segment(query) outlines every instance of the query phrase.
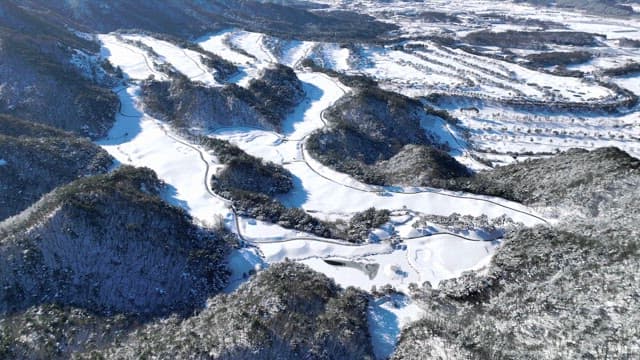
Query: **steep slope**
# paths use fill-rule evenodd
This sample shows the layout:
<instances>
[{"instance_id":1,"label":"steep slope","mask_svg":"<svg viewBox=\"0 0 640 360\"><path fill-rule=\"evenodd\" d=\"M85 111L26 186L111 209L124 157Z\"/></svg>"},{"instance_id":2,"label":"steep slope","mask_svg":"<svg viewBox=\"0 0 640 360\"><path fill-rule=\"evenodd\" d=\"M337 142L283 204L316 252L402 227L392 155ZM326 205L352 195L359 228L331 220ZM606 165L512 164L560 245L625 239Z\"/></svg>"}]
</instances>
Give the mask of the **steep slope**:
<instances>
[{"instance_id":1,"label":"steep slope","mask_svg":"<svg viewBox=\"0 0 640 360\"><path fill-rule=\"evenodd\" d=\"M369 299L365 294L352 288L343 291L330 279L309 269L303 265L292 263L282 263L273 265L232 294L218 296L210 300L206 309L194 316L183 321L172 319L148 326L136 332L124 343L105 352L106 358L136 358L150 353L163 358L255 359L301 359L373 359L368 331L366 313Z\"/></svg>"},{"instance_id":2,"label":"steep slope","mask_svg":"<svg viewBox=\"0 0 640 360\"><path fill-rule=\"evenodd\" d=\"M40 125L0 114L0 157L3 161L0 172L0 221L17 214L25 209L56 187L70 182L80 177L85 176L105 173L114 161L106 152L87 140L79 138L71 134L44 125Z\"/></svg>"},{"instance_id":3,"label":"steep slope","mask_svg":"<svg viewBox=\"0 0 640 360\"><path fill-rule=\"evenodd\" d=\"M44 16L16 5L11 1L3 1L0 5L0 81L0 113L6 113L78 133L86 136L97 137L104 136L113 123L118 104L116 96L107 89L97 86L90 80L85 78L71 62L78 49L89 55L99 50L97 44L79 37L61 25L55 16Z\"/></svg>"},{"instance_id":4,"label":"steep slope","mask_svg":"<svg viewBox=\"0 0 640 360\"><path fill-rule=\"evenodd\" d=\"M85 178L54 191L21 215L0 225L0 285L4 290L0 296L0 312L18 311L34 305L52 303L82 307L98 313L121 312L139 314L164 314L176 311L189 311L202 305L207 296L213 294L225 284L227 274L223 262L228 250L228 237L224 232L199 230L183 210L167 205L158 195L163 185L150 170L125 167L111 174Z\"/></svg>"}]
</instances>

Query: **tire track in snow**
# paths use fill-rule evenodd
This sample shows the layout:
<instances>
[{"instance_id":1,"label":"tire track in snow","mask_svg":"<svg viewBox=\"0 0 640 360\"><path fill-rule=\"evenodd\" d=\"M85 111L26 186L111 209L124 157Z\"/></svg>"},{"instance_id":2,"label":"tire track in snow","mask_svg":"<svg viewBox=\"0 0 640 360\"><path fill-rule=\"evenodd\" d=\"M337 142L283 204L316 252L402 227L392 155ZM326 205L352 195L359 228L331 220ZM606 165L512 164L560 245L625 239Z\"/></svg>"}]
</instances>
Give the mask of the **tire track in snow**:
<instances>
[{"instance_id":1,"label":"tire track in snow","mask_svg":"<svg viewBox=\"0 0 640 360\"><path fill-rule=\"evenodd\" d=\"M265 35L263 34L256 39L256 42L260 50L267 56L269 64L270 63L275 64L279 63L278 59L269 50L265 48L264 41Z\"/></svg>"}]
</instances>

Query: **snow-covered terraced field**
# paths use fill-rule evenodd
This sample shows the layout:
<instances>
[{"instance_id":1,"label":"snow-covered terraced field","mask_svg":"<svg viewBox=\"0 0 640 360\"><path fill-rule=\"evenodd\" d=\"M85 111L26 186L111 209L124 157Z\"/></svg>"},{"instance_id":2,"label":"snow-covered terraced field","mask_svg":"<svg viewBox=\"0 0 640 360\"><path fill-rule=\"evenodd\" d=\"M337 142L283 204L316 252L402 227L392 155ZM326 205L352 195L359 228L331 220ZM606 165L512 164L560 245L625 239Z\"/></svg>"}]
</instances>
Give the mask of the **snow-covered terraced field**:
<instances>
[{"instance_id":1,"label":"snow-covered terraced field","mask_svg":"<svg viewBox=\"0 0 640 360\"><path fill-rule=\"evenodd\" d=\"M421 36L432 34L440 34L448 32L454 32L458 35L464 35L470 32L480 30L503 31L509 30L538 29L540 25L534 24L506 24L502 22L489 19L482 19L477 15L502 15L555 23L560 27L578 31L583 31L601 34L606 34L608 38L615 39L623 37L635 39L640 39L640 24L633 19L625 18L605 17L594 14L587 14L564 8L547 8L535 7L522 2L518 3L510 2L499 2L484 0L435 0L419 2L396 1L344 0L316 0L313 2L326 4L335 9L350 9L365 12L379 20L399 25L401 34ZM459 16L457 21L434 21L427 17L422 18L414 15L426 11L440 12Z\"/></svg>"},{"instance_id":2,"label":"snow-covered terraced field","mask_svg":"<svg viewBox=\"0 0 640 360\"><path fill-rule=\"evenodd\" d=\"M332 1L321 1L333 8L363 11L374 17L401 26L395 35L406 39L401 46L356 46L350 57L348 72L356 73L363 72L375 77L387 88L412 96L440 94L450 97L450 101L438 104L454 114L469 131L469 139L477 154L489 160L502 159L497 164L506 163L535 154L545 155L575 147L590 149L606 146L615 146L640 157L640 116L636 108L623 106L616 111L598 111L599 107L609 104L629 104L630 97L601 84L611 82L638 95L640 91L638 73L614 79L600 75L602 71L639 61L640 49L619 44L620 39L640 40L640 23L637 18L603 17L568 9L534 7L525 3L489 2L485 0L412 2ZM489 56L480 56L461 49L451 48L428 38L450 36L462 38L469 33L487 30L496 32L513 31L579 31L596 34L599 43L592 47L577 47L551 44L545 51L590 51L594 59L566 68L585 72L584 78L551 74L553 67L540 71ZM521 56L543 52L539 49L508 49L511 53ZM485 47L482 51L488 55L501 53L504 49Z\"/></svg>"},{"instance_id":3,"label":"snow-covered terraced field","mask_svg":"<svg viewBox=\"0 0 640 360\"><path fill-rule=\"evenodd\" d=\"M411 96L423 96L430 93L436 93L498 101L562 102L573 103L589 102L614 103L619 100L613 91L597 84L586 82L576 78L563 77L534 71L518 65L470 54L458 49L450 50L431 42L419 42L426 49L416 50L394 50L378 47L361 48L361 55L367 60L366 65L353 68L349 71L366 73L382 82L387 87Z\"/></svg>"},{"instance_id":4,"label":"snow-covered terraced field","mask_svg":"<svg viewBox=\"0 0 640 360\"><path fill-rule=\"evenodd\" d=\"M599 116L595 117L549 116L543 113L539 114L526 113L495 108L491 109L487 108L482 110L480 114L459 114L459 117L467 127L471 129L472 138L478 151L487 151L501 153L523 154L528 152L539 153L554 153L558 150L573 148L581 148L592 149L600 147L614 146L624 150L640 158L640 129L637 125L640 120L640 116L637 112L616 117Z\"/></svg>"}]
</instances>

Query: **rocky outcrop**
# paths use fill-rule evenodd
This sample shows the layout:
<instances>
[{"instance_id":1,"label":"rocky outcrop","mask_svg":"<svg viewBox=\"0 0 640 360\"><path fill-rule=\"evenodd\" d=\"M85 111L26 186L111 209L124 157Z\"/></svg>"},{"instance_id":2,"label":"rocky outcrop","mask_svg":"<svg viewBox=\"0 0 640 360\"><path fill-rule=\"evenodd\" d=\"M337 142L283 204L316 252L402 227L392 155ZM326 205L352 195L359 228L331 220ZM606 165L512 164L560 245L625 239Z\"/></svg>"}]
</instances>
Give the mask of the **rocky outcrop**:
<instances>
[{"instance_id":1,"label":"rocky outcrop","mask_svg":"<svg viewBox=\"0 0 640 360\"><path fill-rule=\"evenodd\" d=\"M84 178L53 192L22 214L0 224L0 287L4 290L0 295L0 312L18 311L34 305L52 303L89 309L98 313L166 314L177 311L190 311L204 304L204 300L225 285L227 274L224 263L228 248L229 237L223 230L211 231L198 229L185 212L162 201L158 195L163 185L150 170L125 167L111 174Z\"/></svg>"},{"instance_id":2,"label":"rocky outcrop","mask_svg":"<svg viewBox=\"0 0 640 360\"><path fill-rule=\"evenodd\" d=\"M0 157L3 161L0 167L0 221L17 214L25 209L58 186L66 184L80 177L105 173L113 163L113 159L103 150L89 141L50 127L33 123L7 116L0 115Z\"/></svg>"},{"instance_id":3,"label":"rocky outcrop","mask_svg":"<svg viewBox=\"0 0 640 360\"><path fill-rule=\"evenodd\" d=\"M148 326L134 333L126 342L103 353L108 358L136 358L150 353L163 358L259 359L277 358L282 359L373 359L372 349L368 331L366 312L369 298L362 292L351 288L342 290L330 279L300 264L283 263L273 265L232 294L218 296L210 300L206 309L194 316L183 321L172 319Z\"/></svg>"}]
</instances>

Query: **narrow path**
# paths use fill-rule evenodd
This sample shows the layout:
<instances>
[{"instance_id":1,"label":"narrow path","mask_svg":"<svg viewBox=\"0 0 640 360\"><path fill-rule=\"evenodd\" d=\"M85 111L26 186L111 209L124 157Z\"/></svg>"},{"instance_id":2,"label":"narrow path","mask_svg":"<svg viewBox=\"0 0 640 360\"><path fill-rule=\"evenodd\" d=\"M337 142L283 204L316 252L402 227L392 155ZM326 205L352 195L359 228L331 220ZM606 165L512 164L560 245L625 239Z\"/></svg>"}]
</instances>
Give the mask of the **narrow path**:
<instances>
[{"instance_id":1,"label":"narrow path","mask_svg":"<svg viewBox=\"0 0 640 360\"><path fill-rule=\"evenodd\" d=\"M548 225L550 223L545 219L532 213L510 207L506 205L487 199L470 196L442 193L434 189L430 189L407 191L401 191L388 187L378 186L374 189L365 189L342 183L335 180L323 174L311 165L305 155L306 152L304 148L305 143L303 141L303 150L302 148L303 160L309 169L321 177L334 183L357 191L373 193L387 192L402 195L413 195L423 193L431 193L437 195L451 198L466 199L484 202L504 208L525 215L529 216L543 222ZM326 125L327 121L323 118L322 121ZM322 112L320 117L324 117L324 111Z\"/></svg>"},{"instance_id":2,"label":"narrow path","mask_svg":"<svg viewBox=\"0 0 640 360\"><path fill-rule=\"evenodd\" d=\"M200 62L192 58L184 48L180 48L182 53L201 71L201 74L198 75L193 78L195 78L200 77L204 75L206 75L210 72L206 69L205 69L202 67Z\"/></svg>"},{"instance_id":3,"label":"narrow path","mask_svg":"<svg viewBox=\"0 0 640 360\"><path fill-rule=\"evenodd\" d=\"M297 142L300 146L301 159L312 172L321 177L338 185L357 191L371 193L378 193L385 192L400 195L414 195L424 193L430 193L439 196L485 202L496 206L528 216L549 225L548 221L542 217L532 213L514 208L489 199L482 198L464 195L459 195L443 193L435 189L413 190L411 191L397 190L390 187L378 186L373 186L369 185L365 188L340 182L324 174L320 171L312 166L307 157L305 146L309 133L300 139L290 139L274 131L256 128L256 129L273 134L283 141L292 142ZM347 92L336 80L325 74L319 72L319 76L323 76L332 81L336 86L342 90L344 96ZM320 119L323 124L323 129L329 125L326 119L326 108L320 112ZM452 134L451 135L457 142L457 138ZM335 102L335 101L327 107L330 108Z\"/></svg>"}]
</instances>

